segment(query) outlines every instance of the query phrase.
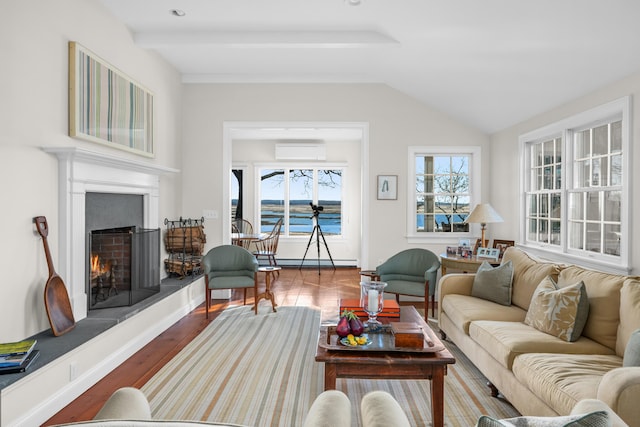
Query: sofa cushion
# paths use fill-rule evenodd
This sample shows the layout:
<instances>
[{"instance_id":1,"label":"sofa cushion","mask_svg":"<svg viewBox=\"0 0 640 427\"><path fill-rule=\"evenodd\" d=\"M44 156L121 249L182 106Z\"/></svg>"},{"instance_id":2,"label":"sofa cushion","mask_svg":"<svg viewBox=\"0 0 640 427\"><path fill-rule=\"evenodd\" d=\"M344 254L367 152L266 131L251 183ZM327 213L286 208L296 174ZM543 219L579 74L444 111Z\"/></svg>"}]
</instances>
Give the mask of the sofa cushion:
<instances>
[{"instance_id":1,"label":"sofa cushion","mask_svg":"<svg viewBox=\"0 0 640 427\"><path fill-rule=\"evenodd\" d=\"M635 330L640 329L640 280L633 278L628 278L623 284L620 293L620 322L618 326L616 346L616 354L622 357L627 347L627 343L631 335Z\"/></svg>"},{"instance_id":2,"label":"sofa cushion","mask_svg":"<svg viewBox=\"0 0 640 427\"><path fill-rule=\"evenodd\" d=\"M446 294L442 301L442 310L451 320L451 321L468 335L470 322L477 320L492 320L514 322L521 322L525 319L526 312L520 308L515 306L505 306L486 300L466 295L452 294Z\"/></svg>"},{"instance_id":3,"label":"sofa cushion","mask_svg":"<svg viewBox=\"0 0 640 427\"><path fill-rule=\"evenodd\" d=\"M608 372L621 366L622 360L616 355L605 355L527 353L515 358L512 371L517 380L525 386L545 403L560 414L568 414L579 400L589 398L596 398L599 385L603 376Z\"/></svg>"},{"instance_id":4,"label":"sofa cushion","mask_svg":"<svg viewBox=\"0 0 640 427\"><path fill-rule=\"evenodd\" d=\"M584 283L582 282L559 289L552 277L548 276L537 286L525 319L525 323L539 330L550 334L569 342L575 341L580 337L588 316L589 306Z\"/></svg>"},{"instance_id":5,"label":"sofa cushion","mask_svg":"<svg viewBox=\"0 0 640 427\"><path fill-rule=\"evenodd\" d=\"M587 354L615 354L612 350L587 338L583 337L574 342L568 342L534 328L521 322L486 321L482 320L472 322L469 327L469 335L476 343L490 354L502 365L507 369L511 369L514 359L520 355L533 352L542 353Z\"/></svg>"},{"instance_id":6,"label":"sofa cushion","mask_svg":"<svg viewBox=\"0 0 640 427\"><path fill-rule=\"evenodd\" d=\"M640 366L640 328L632 333L630 339L628 340L626 349L624 353L623 362L624 367Z\"/></svg>"},{"instance_id":7,"label":"sofa cushion","mask_svg":"<svg viewBox=\"0 0 640 427\"><path fill-rule=\"evenodd\" d=\"M597 411L591 413L565 416L551 417L542 417L526 416L507 419L499 420L486 416L481 416L475 427L607 427L612 426L606 411Z\"/></svg>"},{"instance_id":8,"label":"sofa cushion","mask_svg":"<svg viewBox=\"0 0 640 427\"><path fill-rule=\"evenodd\" d=\"M545 277L550 276L556 280L561 269L561 265L540 261L532 257L520 249L515 247L508 247L504 254L502 264L512 260L514 271L512 286L512 296L511 303L525 310L528 310L532 295L538 285Z\"/></svg>"},{"instance_id":9,"label":"sofa cushion","mask_svg":"<svg viewBox=\"0 0 640 427\"><path fill-rule=\"evenodd\" d=\"M492 267L486 260L480 266L476 272L472 288L472 296L495 302L496 303L507 306L511 305L511 292L513 273L513 265L511 260L496 267Z\"/></svg>"},{"instance_id":10,"label":"sofa cushion","mask_svg":"<svg viewBox=\"0 0 640 427\"><path fill-rule=\"evenodd\" d=\"M616 349L617 332L620 319L620 291L627 276L618 275L585 269L577 266L570 266L560 272L557 283L559 288L582 281L585 285L590 304L589 315L582 334L587 337L611 348Z\"/></svg>"}]
</instances>

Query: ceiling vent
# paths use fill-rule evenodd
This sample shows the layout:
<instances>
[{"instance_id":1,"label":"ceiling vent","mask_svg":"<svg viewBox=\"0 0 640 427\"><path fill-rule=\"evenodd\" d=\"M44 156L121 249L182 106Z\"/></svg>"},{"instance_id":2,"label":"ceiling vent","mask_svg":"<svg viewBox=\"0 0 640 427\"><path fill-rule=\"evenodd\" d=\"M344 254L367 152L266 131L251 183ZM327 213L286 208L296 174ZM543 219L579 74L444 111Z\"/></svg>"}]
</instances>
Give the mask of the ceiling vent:
<instances>
[{"instance_id":1,"label":"ceiling vent","mask_svg":"<svg viewBox=\"0 0 640 427\"><path fill-rule=\"evenodd\" d=\"M278 160L326 160L326 147L324 143L277 143L275 146L275 158Z\"/></svg>"}]
</instances>

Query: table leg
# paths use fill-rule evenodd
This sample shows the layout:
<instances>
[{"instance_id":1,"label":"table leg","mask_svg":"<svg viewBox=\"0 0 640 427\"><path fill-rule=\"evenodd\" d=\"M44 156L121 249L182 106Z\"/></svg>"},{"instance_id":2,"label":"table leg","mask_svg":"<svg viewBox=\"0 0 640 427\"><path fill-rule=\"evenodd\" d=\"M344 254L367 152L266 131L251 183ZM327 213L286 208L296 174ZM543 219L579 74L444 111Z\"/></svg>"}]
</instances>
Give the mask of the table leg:
<instances>
[{"instance_id":1,"label":"table leg","mask_svg":"<svg viewBox=\"0 0 640 427\"><path fill-rule=\"evenodd\" d=\"M333 364L325 363L324 386L324 390L332 390L336 389L336 381L337 375L336 366Z\"/></svg>"},{"instance_id":2,"label":"table leg","mask_svg":"<svg viewBox=\"0 0 640 427\"><path fill-rule=\"evenodd\" d=\"M258 295L258 285L257 280L254 284L254 311L256 316L258 312L259 293ZM246 293L246 288L245 291Z\"/></svg>"},{"instance_id":3,"label":"table leg","mask_svg":"<svg viewBox=\"0 0 640 427\"><path fill-rule=\"evenodd\" d=\"M270 288L271 280L271 276L274 272L268 272L266 273L265 282L265 287L266 285L265 294L265 298L271 301L272 305L273 312L277 312L276 308L277 304L276 305L274 295L271 291Z\"/></svg>"},{"instance_id":4,"label":"table leg","mask_svg":"<svg viewBox=\"0 0 640 427\"><path fill-rule=\"evenodd\" d=\"M431 382L432 415L433 427L444 427L444 386L445 366L434 367Z\"/></svg>"}]
</instances>

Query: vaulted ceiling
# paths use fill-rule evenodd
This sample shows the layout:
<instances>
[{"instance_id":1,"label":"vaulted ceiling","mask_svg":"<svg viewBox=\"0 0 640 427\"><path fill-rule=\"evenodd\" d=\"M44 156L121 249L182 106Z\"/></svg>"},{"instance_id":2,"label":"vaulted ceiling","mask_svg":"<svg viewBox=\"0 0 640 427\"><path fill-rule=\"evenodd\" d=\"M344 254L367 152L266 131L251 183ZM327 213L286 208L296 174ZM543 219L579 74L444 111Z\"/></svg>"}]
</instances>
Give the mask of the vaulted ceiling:
<instances>
[{"instance_id":1,"label":"vaulted ceiling","mask_svg":"<svg viewBox=\"0 0 640 427\"><path fill-rule=\"evenodd\" d=\"M98 0L129 28L137 45L157 52L180 71L184 82L249 83L384 83L487 133L498 131L640 70L640 1L632 0L243 0ZM178 16L174 11L184 11L184 16Z\"/></svg>"}]
</instances>

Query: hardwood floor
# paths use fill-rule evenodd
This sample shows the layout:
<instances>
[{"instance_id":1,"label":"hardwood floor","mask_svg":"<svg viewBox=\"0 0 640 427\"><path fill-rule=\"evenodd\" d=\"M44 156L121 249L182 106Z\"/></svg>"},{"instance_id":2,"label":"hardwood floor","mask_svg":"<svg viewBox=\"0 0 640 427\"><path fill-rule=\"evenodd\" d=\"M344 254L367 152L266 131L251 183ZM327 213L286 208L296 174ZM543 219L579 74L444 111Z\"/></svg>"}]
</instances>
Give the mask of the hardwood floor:
<instances>
[{"instance_id":1,"label":"hardwood floor","mask_svg":"<svg viewBox=\"0 0 640 427\"><path fill-rule=\"evenodd\" d=\"M234 291L230 300L214 300L212 307L216 312L211 312L208 321L205 317L204 303L157 337L104 378L47 421L44 426L92 419L111 394L120 387L130 386L138 388L145 384L148 380L226 308L232 306L242 305L243 297L242 291ZM359 268L323 268L320 275L317 268L306 268L301 270L294 268L283 268L271 285L279 306L311 306L322 307L322 320L337 318L340 298L358 298L360 294L359 281L360 283ZM262 300L259 305L261 311L270 310L269 302ZM247 304L253 304L253 296L248 293ZM264 275L260 274L260 279L264 284Z\"/></svg>"}]
</instances>

